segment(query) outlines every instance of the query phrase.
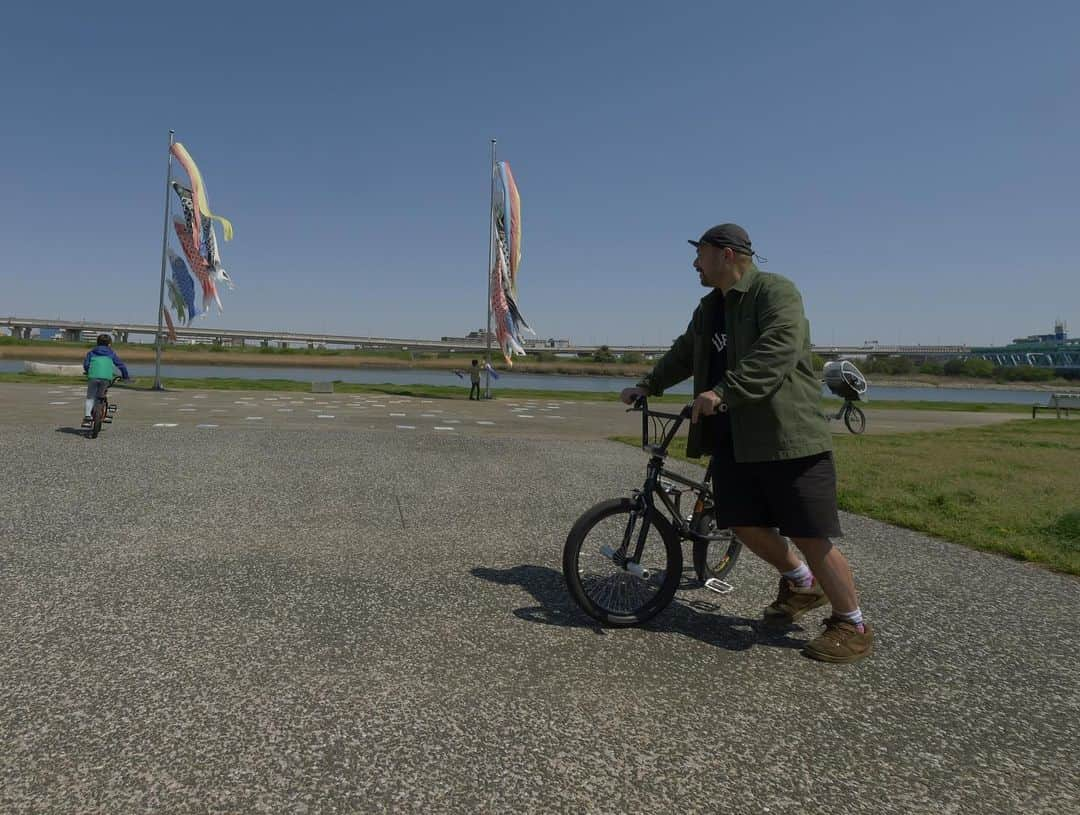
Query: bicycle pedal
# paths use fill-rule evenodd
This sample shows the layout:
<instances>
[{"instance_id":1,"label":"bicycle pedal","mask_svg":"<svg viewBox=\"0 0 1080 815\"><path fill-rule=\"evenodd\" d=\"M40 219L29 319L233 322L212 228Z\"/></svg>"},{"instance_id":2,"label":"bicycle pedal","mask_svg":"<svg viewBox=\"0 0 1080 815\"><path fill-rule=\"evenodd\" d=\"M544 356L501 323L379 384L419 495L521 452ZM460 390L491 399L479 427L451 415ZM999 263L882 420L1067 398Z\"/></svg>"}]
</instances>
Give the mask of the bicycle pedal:
<instances>
[{"instance_id":1,"label":"bicycle pedal","mask_svg":"<svg viewBox=\"0 0 1080 815\"><path fill-rule=\"evenodd\" d=\"M727 594L733 592L735 587L731 584L717 578L710 578L704 582L704 587L719 594Z\"/></svg>"}]
</instances>

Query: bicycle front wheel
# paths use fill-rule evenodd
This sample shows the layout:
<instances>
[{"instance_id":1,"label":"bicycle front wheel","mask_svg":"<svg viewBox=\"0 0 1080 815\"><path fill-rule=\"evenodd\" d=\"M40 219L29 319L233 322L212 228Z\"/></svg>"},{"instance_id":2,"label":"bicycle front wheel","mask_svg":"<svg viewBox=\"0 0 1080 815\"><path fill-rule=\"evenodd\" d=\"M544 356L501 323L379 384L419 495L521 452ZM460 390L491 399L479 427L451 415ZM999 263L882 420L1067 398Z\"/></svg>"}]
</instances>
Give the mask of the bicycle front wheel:
<instances>
[{"instance_id":1,"label":"bicycle front wheel","mask_svg":"<svg viewBox=\"0 0 1080 815\"><path fill-rule=\"evenodd\" d=\"M101 399L95 401L91 414L92 420L90 431L90 438L97 438L100 432L104 415L104 409Z\"/></svg>"},{"instance_id":2,"label":"bicycle front wheel","mask_svg":"<svg viewBox=\"0 0 1080 815\"><path fill-rule=\"evenodd\" d=\"M849 431L853 434L861 434L865 429L866 421L864 412L857 405L850 405L845 414L844 421Z\"/></svg>"},{"instance_id":3,"label":"bicycle front wheel","mask_svg":"<svg viewBox=\"0 0 1080 815\"><path fill-rule=\"evenodd\" d=\"M620 627L641 624L655 616L670 604L679 585L682 571L682 554L680 540L668 520L655 510L640 511L630 498L605 501L586 511L575 524L568 536L563 552L563 569L569 592L577 604L590 616L607 625ZM639 534L643 524L648 526L640 561L636 563L621 562L620 552L631 558L635 553Z\"/></svg>"}]
</instances>

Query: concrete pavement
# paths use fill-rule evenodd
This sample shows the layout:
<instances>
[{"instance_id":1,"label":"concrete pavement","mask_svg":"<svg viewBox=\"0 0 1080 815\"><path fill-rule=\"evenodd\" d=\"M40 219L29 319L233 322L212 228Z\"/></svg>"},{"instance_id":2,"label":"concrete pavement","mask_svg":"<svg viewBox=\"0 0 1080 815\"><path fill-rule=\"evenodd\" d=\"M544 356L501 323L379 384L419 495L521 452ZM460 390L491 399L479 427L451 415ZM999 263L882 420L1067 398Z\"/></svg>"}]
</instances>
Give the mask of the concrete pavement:
<instances>
[{"instance_id":1,"label":"concrete pavement","mask_svg":"<svg viewBox=\"0 0 1080 815\"><path fill-rule=\"evenodd\" d=\"M645 460L641 452L574 429L595 420L605 435L636 432L636 416L572 405L526 404L482 403L388 403L337 395L279 414L270 399L306 402L303 394L119 394L119 419L94 442L64 430L80 411L64 388L0 385L0 742L0 812L656 812L1068 812L1080 796L1075 725L1080 700L1077 580L847 515L842 546L855 567L864 609L879 632L878 652L862 664L837 667L810 662L797 653L824 613L777 637L756 623L776 587L769 569L745 555L731 577L737 591L719 597L688 581L672 607L644 629L600 630L569 602L559 569L564 536L584 508L639 484Z\"/></svg>"}]
</instances>

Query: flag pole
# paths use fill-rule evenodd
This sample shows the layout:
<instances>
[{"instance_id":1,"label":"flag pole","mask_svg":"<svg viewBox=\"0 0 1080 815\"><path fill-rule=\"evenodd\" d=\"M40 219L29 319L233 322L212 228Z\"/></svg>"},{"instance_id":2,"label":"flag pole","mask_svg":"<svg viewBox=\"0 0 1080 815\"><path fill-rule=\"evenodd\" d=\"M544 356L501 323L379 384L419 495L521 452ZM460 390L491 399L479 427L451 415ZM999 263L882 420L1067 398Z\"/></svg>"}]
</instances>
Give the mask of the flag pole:
<instances>
[{"instance_id":1,"label":"flag pole","mask_svg":"<svg viewBox=\"0 0 1080 815\"><path fill-rule=\"evenodd\" d=\"M175 131L170 129L169 134L169 141L167 175L165 194L164 220L159 293L159 301L155 356L155 375L153 390L158 391L164 390L161 382L160 375L164 310L164 296L166 265L166 258L168 239L168 231L171 201L170 196L172 157L172 149Z\"/></svg>"},{"instance_id":2,"label":"flag pole","mask_svg":"<svg viewBox=\"0 0 1080 815\"><path fill-rule=\"evenodd\" d=\"M487 292L487 319L486 342L485 389L484 399L490 399L491 343L492 320L491 303L492 288L491 279L493 264L493 255L495 238L494 233L494 197L495 193L494 182L494 175L496 164L496 139L491 139L491 167L489 175L490 193L489 216L489 250L487 272L488 287Z\"/></svg>"}]
</instances>

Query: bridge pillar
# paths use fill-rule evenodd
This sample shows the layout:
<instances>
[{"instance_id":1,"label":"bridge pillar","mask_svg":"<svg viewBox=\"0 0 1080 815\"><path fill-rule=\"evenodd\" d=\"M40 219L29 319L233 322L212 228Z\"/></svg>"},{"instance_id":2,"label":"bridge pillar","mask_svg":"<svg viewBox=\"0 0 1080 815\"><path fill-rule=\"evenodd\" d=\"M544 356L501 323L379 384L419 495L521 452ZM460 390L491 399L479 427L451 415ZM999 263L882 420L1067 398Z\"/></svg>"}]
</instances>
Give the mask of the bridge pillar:
<instances>
[{"instance_id":1,"label":"bridge pillar","mask_svg":"<svg viewBox=\"0 0 1080 815\"><path fill-rule=\"evenodd\" d=\"M26 327L22 329L22 338L27 340L31 339L32 333L32 327Z\"/></svg>"},{"instance_id":2,"label":"bridge pillar","mask_svg":"<svg viewBox=\"0 0 1080 815\"><path fill-rule=\"evenodd\" d=\"M280 341L280 347L283 351L284 350L288 348L288 342L284 341Z\"/></svg>"},{"instance_id":3,"label":"bridge pillar","mask_svg":"<svg viewBox=\"0 0 1080 815\"><path fill-rule=\"evenodd\" d=\"M232 347L237 348L243 349L245 346L245 342L244 338L240 338L234 337L231 341Z\"/></svg>"},{"instance_id":4,"label":"bridge pillar","mask_svg":"<svg viewBox=\"0 0 1080 815\"><path fill-rule=\"evenodd\" d=\"M72 342L78 342L81 337L81 331L78 329L65 329L64 334L65 340Z\"/></svg>"},{"instance_id":5,"label":"bridge pillar","mask_svg":"<svg viewBox=\"0 0 1080 815\"><path fill-rule=\"evenodd\" d=\"M270 347L270 341L267 339L262 339L259 347L267 349Z\"/></svg>"}]
</instances>

